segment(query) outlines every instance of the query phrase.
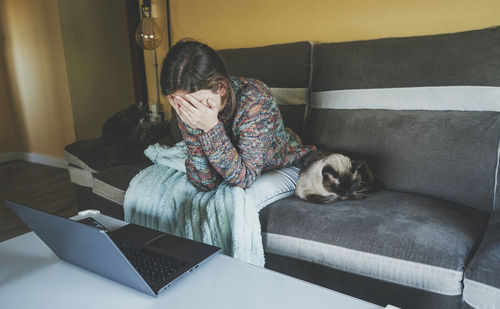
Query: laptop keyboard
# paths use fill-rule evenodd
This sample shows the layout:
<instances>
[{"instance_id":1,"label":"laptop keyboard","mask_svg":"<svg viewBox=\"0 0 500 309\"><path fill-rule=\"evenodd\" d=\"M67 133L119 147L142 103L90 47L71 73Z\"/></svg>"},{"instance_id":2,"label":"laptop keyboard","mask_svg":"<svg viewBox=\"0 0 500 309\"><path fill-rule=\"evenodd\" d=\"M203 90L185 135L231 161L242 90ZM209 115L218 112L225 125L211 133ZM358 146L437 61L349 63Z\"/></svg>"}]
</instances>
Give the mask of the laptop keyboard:
<instances>
[{"instance_id":1,"label":"laptop keyboard","mask_svg":"<svg viewBox=\"0 0 500 309\"><path fill-rule=\"evenodd\" d=\"M166 256L144 248L134 246L134 245L123 241L113 240L116 244L131 263L141 275L146 279L161 285L162 283L166 282L181 269L190 264L189 262L170 256Z\"/></svg>"}]
</instances>

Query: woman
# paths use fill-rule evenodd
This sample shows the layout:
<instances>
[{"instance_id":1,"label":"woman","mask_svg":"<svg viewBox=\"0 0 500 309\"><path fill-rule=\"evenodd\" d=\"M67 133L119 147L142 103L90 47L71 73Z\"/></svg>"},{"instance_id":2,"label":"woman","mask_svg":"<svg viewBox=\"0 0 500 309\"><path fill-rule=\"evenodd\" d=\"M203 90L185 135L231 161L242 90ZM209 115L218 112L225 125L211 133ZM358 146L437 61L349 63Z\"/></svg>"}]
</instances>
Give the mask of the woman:
<instances>
[{"instance_id":1,"label":"woman","mask_svg":"<svg viewBox=\"0 0 500 309\"><path fill-rule=\"evenodd\" d=\"M275 99L266 85L260 80L228 76L225 64L218 54L207 45L191 40L181 40L170 49L162 65L161 78L162 93L167 96L177 115L178 124L187 147L186 169L188 180L200 190L207 191L215 189L223 179L230 185L247 188L258 178L261 172L297 164L312 150L315 146L302 146L298 137L290 130L285 128Z\"/></svg>"}]
</instances>

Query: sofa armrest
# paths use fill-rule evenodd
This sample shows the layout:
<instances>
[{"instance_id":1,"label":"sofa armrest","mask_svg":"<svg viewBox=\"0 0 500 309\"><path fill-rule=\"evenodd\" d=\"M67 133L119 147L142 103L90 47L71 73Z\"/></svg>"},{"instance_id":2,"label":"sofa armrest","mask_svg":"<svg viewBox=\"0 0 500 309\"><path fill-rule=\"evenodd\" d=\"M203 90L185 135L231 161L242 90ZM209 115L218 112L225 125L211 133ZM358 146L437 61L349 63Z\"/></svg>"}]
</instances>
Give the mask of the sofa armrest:
<instances>
[{"instance_id":1,"label":"sofa armrest","mask_svg":"<svg viewBox=\"0 0 500 309\"><path fill-rule=\"evenodd\" d=\"M93 173L110 167L137 162L148 160L147 159L144 154L144 146L140 145L123 142L111 142L101 138L92 139L75 142L66 146L64 150L64 155L66 160L70 165L78 167Z\"/></svg>"},{"instance_id":2,"label":"sofa armrest","mask_svg":"<svg viewBox=\"0 0 500 309\"><path fill-rule=\"evenodd\" d=\"M65 160L71 165L86 170L92 174L105 169L117 166L145 161L149 160L144 156L144 151L149 144L157 142L161 144L171 146L182 139L176 120L174 118L165 126L152 127L147 130L142 130L139 134L151 134L151 136L139 138L134 139L128 138L113 138L110 132L104 135L108 136L75 142L66 146L64 150ZM138 142L137 139L148 142L146 144Z\"/></svg>"},{"instance_id":3,"label":"sofa armrest","mask_svg":"<svg viewBox=\"0 0 500 309\"><path fill-rule=\"evenodd\" d=\"M467 266L465 273L464 284L464 300L469 304L475 307L482 308L500 308L500 211L496 211L491 216L486 232L480 245L476 253L471 261Z\"/></svg>"}]
</instances>

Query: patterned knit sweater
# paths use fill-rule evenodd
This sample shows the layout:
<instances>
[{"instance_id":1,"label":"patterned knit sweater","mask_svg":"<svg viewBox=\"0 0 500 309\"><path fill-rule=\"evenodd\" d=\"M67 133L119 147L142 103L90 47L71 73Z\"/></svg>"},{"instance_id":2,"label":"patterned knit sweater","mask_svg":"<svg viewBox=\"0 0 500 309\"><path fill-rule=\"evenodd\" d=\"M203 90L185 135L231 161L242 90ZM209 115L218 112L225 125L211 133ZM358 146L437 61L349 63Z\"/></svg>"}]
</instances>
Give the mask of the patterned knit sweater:
<instances>
[{"instance_id":1,"label":"patterned knit sweater","mask_svg":"<svg viewBox=\"0 0 500 309\"><path fill-rule=\"evenodd\" d=\"M192 129L177 117L179 128L187 146L188 157L185 162L188 180L200 190L205 191L215 189L222 180L226 180L228 184L245 188L249 187L259 176L261 172L301 163L302 159L311 151L315 150L315 146L303 146L296 134L284 126L277 102L266 85L259 80L247 78L230 77L230 83L235 96L235 107L232 112L227 105L218 115L219 120L218 124L206 133L199 129Z\"/></svg>"}]
</instances>

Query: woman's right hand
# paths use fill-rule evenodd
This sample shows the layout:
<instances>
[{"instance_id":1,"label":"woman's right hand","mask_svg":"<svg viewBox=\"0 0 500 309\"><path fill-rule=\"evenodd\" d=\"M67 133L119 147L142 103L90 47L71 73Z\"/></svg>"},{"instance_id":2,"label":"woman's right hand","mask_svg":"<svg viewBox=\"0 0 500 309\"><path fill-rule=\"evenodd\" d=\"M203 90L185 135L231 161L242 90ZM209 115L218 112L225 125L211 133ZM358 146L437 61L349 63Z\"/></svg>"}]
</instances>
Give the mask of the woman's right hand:
<instances>
[{"instance_id":1,"label":"woman's right hand","mask_svg":"<svg viewBox=\"0 0 500 309\"><path fill-rule=\"evenodd\" d=\"M170 103L184 123L193 129L201 129L205 132L207 132L213 128L218 122L218 110L215 104L211 101L210 97L207 101L208 106L197 100L187 93L185 97L177 96L170 101ZM168 99L172 99L170 95Z\"/></svg>"}]
</instances>

